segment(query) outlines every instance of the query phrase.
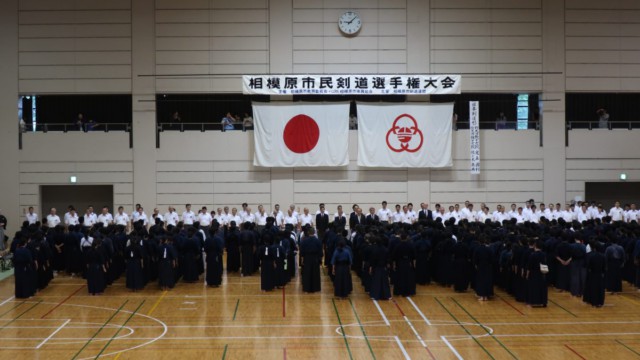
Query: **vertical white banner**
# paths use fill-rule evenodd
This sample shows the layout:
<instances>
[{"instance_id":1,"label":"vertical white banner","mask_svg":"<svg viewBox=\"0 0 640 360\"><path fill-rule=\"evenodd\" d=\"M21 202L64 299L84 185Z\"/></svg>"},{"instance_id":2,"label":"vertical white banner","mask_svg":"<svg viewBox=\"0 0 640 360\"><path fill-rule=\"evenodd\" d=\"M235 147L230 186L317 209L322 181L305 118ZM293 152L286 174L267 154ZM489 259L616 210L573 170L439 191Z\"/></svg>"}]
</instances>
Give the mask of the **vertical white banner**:
<instances>
[{"instance_id":1,"label":"vertical white banner","mask_svg":"<svg viewBox=\"0 0 640 360\"><path fill-rule=\"evenodd\" d=\"M480 174L480 153L479 118L479 101L469 101L469 123L470 145L470 166L471 174Z\"/></svg>"}]
</instances>

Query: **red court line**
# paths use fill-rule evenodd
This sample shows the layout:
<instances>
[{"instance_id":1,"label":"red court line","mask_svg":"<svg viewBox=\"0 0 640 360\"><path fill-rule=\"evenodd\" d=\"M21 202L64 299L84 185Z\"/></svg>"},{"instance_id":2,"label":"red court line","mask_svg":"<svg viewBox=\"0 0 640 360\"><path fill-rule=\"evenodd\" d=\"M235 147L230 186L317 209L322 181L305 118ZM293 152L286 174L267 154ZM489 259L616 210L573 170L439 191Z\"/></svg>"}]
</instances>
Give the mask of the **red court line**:
<instances>
[{"instance_id":1,"label":"red court line","mask_svg":"<svg viewBox=\"0 0 640 360\"><path fill-rule=\"evenodd\" d=\"M397 302L392 297L392 302L394 303L398 310L405 319L406 320L408 321L408 319L403 311ZM432 353L429 348L425 345L425 349L429 354L431 358L431 359L436 360L435 356Z\"/></svg>"},{"instance_id":2,"label":"red court line","mask_svg":"<svg viewBox=\"0 0 640 360\"><path fill-rule=\"evenodd\" d=\"M574 353L576 355L583 360L587 360L586 358L581 355L576 351L568 345L565 344L564 346Z\"/></svg>"},{"instance_id":3,"label":"red court line","mask_svg":"<svg viewBox=\"0 0 640 360\"><path fill-rule=\"evenodd\" d=\"M287 360L287 350L285 346L283 349L283 359L286 360Z\"/></svg>"},{"instance_id":4,"label":"red court line","mask_svg":"<svg viewBox=\"0 0 640 360\"><path fill-rule=\"evenodd\" d=\"M500 299L512 308L523 316L525 316L525 314L520 311L520 310L515 307L509 302L502 297L503 296L498 296Z\"/></svg>"},{"instance_id":5,"label":"red court line","mask_svg":"<svg viewBox=\"0 0 640 360\"><path fill-rule=\"evenodd\" d=\"M395 305L403 317L405 316L405 314L402 310L399 305L395 300L395 299L391 298L393 299L391 299L392 301Z\"/></svg>"},{"instance_id":6,"label":"red court line","mask_svg":"<svg viewBox=\"0 0 640 360\"><path fill-rule=\"evenodd\" d=\"M75 295L87 285L83 285L76 290L70 295L59 303L54 307L42 316L41 319L43 319L48 315Z\"/></svg>"}]
</instances>

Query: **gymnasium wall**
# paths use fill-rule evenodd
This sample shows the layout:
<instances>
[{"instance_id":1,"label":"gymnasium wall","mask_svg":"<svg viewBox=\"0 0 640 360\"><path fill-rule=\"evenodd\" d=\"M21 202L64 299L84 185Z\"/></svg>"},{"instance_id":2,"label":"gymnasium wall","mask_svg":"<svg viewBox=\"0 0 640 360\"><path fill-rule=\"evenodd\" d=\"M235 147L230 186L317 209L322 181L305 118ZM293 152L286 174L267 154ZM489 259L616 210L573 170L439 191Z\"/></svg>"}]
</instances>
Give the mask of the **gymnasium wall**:
<instances>
[{"instance_id":1,"label":"gymnasium wall","mask_svg":"<svg viewBox=\"0 0 640 360\"><path fill-rule=\"evenodd\" d=\"M347 208L356 202L362 206L378 206L383 199L391 204L411 202L418 204L423 201L449 203L469 200L478 204L484 202L492 206L496 204L542 197L542 151L539 145L539 133L532 131L511 132L505 137L503 132L481 131L482 171L481 175L469 175L469 131L454 132L453 167L445 169L397 169L361 168L357 166L357 131L350 131L350 164L343 168L314 168L272 169L253 166L253 132L230 132L164 132L161 136L161 146L156 152L155 170L157 183L144 185L156 189L154 203L164 209L170 204L180 208L187 202L197 206L237 206L246 201L257 210L257 204L264 204L268 210L277 203L284 207L291 203L316 209L318 203L324 202L331 211L335 211L337 204L343 204ZM39 206L39 185L69 184L69 176L78 176L78 184L114 184L114 205L132 209L134 204L132 150L128 149L128 134L91 132L87 133L29 133L24 135L24 146L20 159L20 207ZM147 209L154 206L146 202Z\"/></svg>"},{"instance_id":2,"label":"gymnasium wall","mask_svg":"<svg viewBox=\"0 0 640 360\"><path fill-rule=\"evenodd\" d=\"M571 130L567 148L564 137L564 91L638 91L640 87L640 3L633 0L374 0L105 0L20 0L7 5L0 14L0 44L2 51L0 102L6 110L14 107L19 94L73 93L131 93L133 97L133 149L129 149L129 133L24 133L23 149L18 151L16 111L0 112L0 166L1 206L12 220L20 216L22 207L39 204L38 184L67 184L69 175L77 175L80 182L95 184L114 184L114 203L129 208L139 201L149 208L190 202L196 205L236 205L244 201L270 206L275 203L315 207L324 201L333 212L337 203L378 204L383 198L390 202L485 202L494 208L496 203L521 202L529 198L556 202L584 195L584 181L614 181L623 170L632 178L640 172L634 143L637 131ZM252 132L162 133L160 149L155 149L155 93L208 92L240 92L240 73L314 73L318 72L462 73L464 92L540 92L542 100L543 131L482 131L482 174L473 178L468 171L468 131L454 132L454 167L447 169L362 169L355 166L357 133L351 132L351 165L338 169L268 169L252 167ZM364 23L361 34L351 39L339 34L336 23L339 14L350 8L360 13Z\"/></svg>"},{"instance_id":3,"label":"gymnasium wall","mask_svg":"<svg viewBox=\"0 0 640 360\"><path fill-rule=\"evenodd\" d=\"M19 93L122 93L131 92L131 22L131 0L85 0L81 1L69 0L19 0L18 23Z\"/></svg>"}]
</instances>

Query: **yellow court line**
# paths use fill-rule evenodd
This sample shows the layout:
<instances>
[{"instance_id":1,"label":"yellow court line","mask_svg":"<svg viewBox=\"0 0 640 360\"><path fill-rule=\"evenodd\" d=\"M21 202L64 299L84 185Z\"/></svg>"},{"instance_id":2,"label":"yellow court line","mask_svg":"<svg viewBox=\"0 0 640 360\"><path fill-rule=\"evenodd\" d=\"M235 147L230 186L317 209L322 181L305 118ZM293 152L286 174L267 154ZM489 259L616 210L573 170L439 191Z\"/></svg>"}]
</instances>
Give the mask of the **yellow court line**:
<instances>
[{"instance_id":1,"label":"yellow court line","mask_svg":"<svg viewBox=\"0 0 640 360\"><path fill-rule=\"evenodd\" d=\"M147 314L147 316L150 316L152 313L157 307L161 301L165 296L165 295L169 292L165 290L162 294L154 304Z\"/></svg>"}]
</instances>

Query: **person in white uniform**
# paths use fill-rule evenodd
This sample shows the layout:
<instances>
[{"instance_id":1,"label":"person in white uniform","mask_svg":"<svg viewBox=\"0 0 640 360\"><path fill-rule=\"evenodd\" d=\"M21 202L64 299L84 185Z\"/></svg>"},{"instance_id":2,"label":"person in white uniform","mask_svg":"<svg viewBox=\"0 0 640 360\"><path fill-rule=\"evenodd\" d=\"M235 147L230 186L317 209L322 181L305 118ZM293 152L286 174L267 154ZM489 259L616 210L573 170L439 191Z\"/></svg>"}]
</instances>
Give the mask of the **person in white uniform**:
<instances>
[{"instance_id":1,"label":"person in white uniform","mask_svg":"<svg viewBox=\"0 0 640 360\"><path fill-rule=\"evenodd\" d=\"M624 211L620 206L620 202L616 200L614 207L612 207L609 211L609 216L611 217L611 221L623 221L624 219Z\"/></svg>"},{"instance_id":2,"label":"person in white uniform","mask_svg":"<svg viewBox=\"0 0 640 360\"><path fill-rule=\"evenodd\" d=\"M50 213L51 214L47 215L47 225L49 228L53 228L57 226L61 222L59 217L56 213L56 208L52 208L50 209Z\"/></svg>"},{"instance_id":3,"label":"person in white uniform","mask_svg":"<svg viewBox=\"0 0 640 360\"><path fill-rule=\"evenodd\" d=\"M77 226L75 225L79 225L79 217L77 213L76 212L75 208L72 208L65 218L65 226L68 227L72 225Z\"/></svg>"},{"instance_id":4,"label":"person in white uniform","mask_svg":"<svg viewBox=\"0 0 640 360\"><path fill-rule=\"evenodd\" d=\"M178 222L180 221L180 217L179 216L175 210L175 208L171 206L169 206L164 216L165 226L167 227L171 226L173 227L177 226Z\"/></svg>"},{"instance_id":5,"label":"person in white uniform","mask_svg":"<svg viewBox=\"0 0 640 360\"><path fill-rule=\"evenodd\" d=\"M28 212L25 215L25 219L29 224L30 225L35 224L39 219L38 214L34 212L34 208L35 207L31 206L28 208Z\"/></svg>"},{"instance_id":6,"label":"person in white uniform","mask_svg":"<svg viewBox=\"0 0 640 360\"><path fill-rule=\"evenodd\" d=\"M303 214L299 216L299 222L302 228L306 225L314 226L314 216L313 216L309 213L309 209L305 207L303 210Z\"/></svg>"},{"instance_id":7,"label":"person in white uniform","mask_svg":"<svg viewBox=\"0 0 640 360\"><path fill-rule=\"evenodd\" d=\"M102 223L104 227L106 227L113 223L113 217L111 213L109 212L109 208L105 206L105 207L102 208L102 210L101 214L97 217L97 221L98 223Z\"/></svg>"},{"instance_id":8,"label":"person in white uniform","mask_svg":"<svg viewBox=\"0 0 640 360\"><path fill-rule=\"evenodd\" d=\"M195 221L197 220L196 215L191 209L191 204L186 204L185 206L185 210L182 214L182 218L183 224L188 226L192 226Z\"/></svg>"},{"instance_id":9,"label":"person in white uniform","mask_svg":"<svg viewBox=\"0 0 640 360\"><path fill-rule=\"evenodd\" d=\"M124 210L123 206L119 206L117 211L118 211L114 217L114 222L116 225L120 225L124 226L128 231L130 224L130 219L128 215L124 211Z\"/></svg>"},{"instance_id":10,"label":"person in white uniform","mask_svg":"<svg viewBox=\"0 0 640 360\"><path fill-rule=\"evenodd\" d=\"M384 225L385 225L389 224L392 214L391 210L387 208L387 201L384 201L381 203L382 207L376 211L380 222Z\"/></svg>"}]
</instances>

